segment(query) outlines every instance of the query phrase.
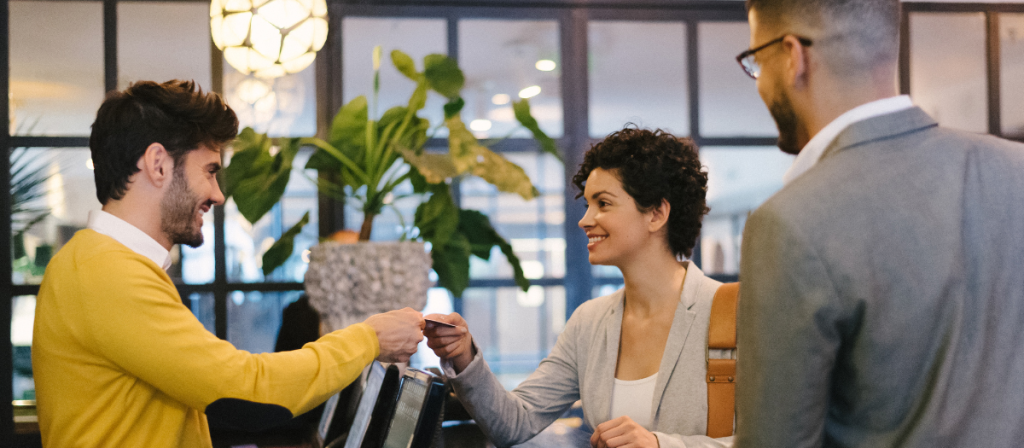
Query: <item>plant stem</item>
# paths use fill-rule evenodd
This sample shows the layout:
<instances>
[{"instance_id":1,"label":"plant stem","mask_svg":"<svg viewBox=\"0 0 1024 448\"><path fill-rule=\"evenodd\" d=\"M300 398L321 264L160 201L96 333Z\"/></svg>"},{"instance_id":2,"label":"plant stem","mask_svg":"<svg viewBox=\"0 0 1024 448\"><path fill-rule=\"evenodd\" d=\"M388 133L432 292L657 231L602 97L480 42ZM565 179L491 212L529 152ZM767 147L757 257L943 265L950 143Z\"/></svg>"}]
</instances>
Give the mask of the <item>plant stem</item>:
<instances>
[{"instance_id":1,"label":"plant stem","mask_svg":"<svg viewBox=\"0 0 1024 448\"><path fill-rule=\"evenodd\" d=\"M376 214L366 213L364 220L362 224L359 236L359 241L369 241L371 236L373 219L375 218Z\"/></svg>"}]
</instances>

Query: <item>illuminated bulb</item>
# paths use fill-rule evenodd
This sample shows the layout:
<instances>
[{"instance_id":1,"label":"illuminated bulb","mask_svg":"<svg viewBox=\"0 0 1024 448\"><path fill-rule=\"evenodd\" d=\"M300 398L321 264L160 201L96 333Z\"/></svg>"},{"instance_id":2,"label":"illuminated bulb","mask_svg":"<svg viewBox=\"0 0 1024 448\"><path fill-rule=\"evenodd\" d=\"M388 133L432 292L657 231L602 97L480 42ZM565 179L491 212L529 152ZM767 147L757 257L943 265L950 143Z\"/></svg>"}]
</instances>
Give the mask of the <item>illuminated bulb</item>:
<instances>
[{"instance_id":1,"label":"illuminated bulb","mask_svg":"<svg viewBox=\"0 0 1024 448\"><path fill-rule=\"evenodd\" d=\"M541 93L541 87L536 85L530 86L523 89L519 92L518 97L525 99L534 97Z\"/></svg>"},{"instance_id":2,"label":"illuminated bulb","mask_svg":"<svg viewBox=\"0 0 1024 448\"><path fill-rule=\"evenodd\" d=\"M491 121L486 119L476 119L470 122L470 128L471 130L480 132L487 131L492 127Z\"/></svg>"},{"instance_id":3,"label":"illuminated bulb","mask_svg":"<svg viewBox=\"0 0 1024 448\"><path fill-rule=\"evenodd\" d=\"M92 170L96 169L95 168L93 160L91 158L87 160L85 164L87 168L87 169Z\"/></svg>"},{"instance_id":4,"label":"illuminated bulb","mask_svg":"<svg viewBox=\"0 0 1024 448\"><path fill-rule=\"evenodd\" d=\"M556 68L556 64L554 61L547 59L538 60L535 65L536 69L540 71L548 72L552 71Z\"/></svg>"},{"instance_id":5,"label":"illuminated bulb","mask_svg":"<svg viewBox=\"0 0 1024 448\"><path fill-rule=\"evenodd\" d=\"M492 103L496 105L504 105L509 103L511 99L509 95L501 93L503 94L497 94L492 97Z\"/></svg>"}]
</instances>

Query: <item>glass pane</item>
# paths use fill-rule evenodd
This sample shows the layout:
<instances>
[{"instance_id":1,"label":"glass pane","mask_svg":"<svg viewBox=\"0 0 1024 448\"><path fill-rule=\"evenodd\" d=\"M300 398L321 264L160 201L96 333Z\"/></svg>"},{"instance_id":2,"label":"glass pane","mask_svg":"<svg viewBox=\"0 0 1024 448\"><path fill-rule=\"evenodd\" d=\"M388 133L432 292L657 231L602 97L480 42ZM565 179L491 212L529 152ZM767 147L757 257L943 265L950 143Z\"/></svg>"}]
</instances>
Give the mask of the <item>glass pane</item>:
<instances>
[{"instance_id":1,"label":"glass pane","mask_svg":"<svg viewBox=\"0 0 1024 448\"><path fill-rule=\"evenodd\" d=\"M35 392L31 360L31 347L36 300L35 296L14 296L12 304L12 315L10 340L13 347L13 400L35 400Z\"/></svg>"},{"instance_id":2,"label":"glass pane","mask_svg":"<svg viewBox=\"0 0 1024 448\"><path fill-rule=\"evenodd\" d=\"M228 104L237 114L241 128L250 127L258 132L265 133L273 137L307 137L316 135L316 101L315 62L301 72L272 79L265 79L244 75L233 68L225 61L223 65L223 80L224 96Z\"/></svg>"},{"instance_id":3,"label":"glass pane","mask_svg":"<svg viewBox=\"0 0 1024 448\"><path fill-rule=\"evenodd\" d=\"M795 157L784 153L775 147L706 147L701 150L701 161L707 168L709 175L707 201L710 211L703 221L701 237L701 269L707 274L738 274L741 239L747 215L783 187L782 178Z\"/></svg>"},{"instance_id":4,"label":"glass pane","mask_svg":"<svg viewBox=\"0 0 1024 448\"><path fill-rule=\"evenodd\" d=\"M1021 81L1024 77L1024 14L1000 14L999 19L1000 26L1001 70L1001 110L1002 132L1006 136L1024 137L1024 86Z\"/></svg>"},{"instance_id":5,"label":"glass pane","mask_svg":"<svg viewBox=\"0 0 1024 448\"><path fill-rule=\"evenodd\" d=\"M29 194L12 195L12 234L14 238L12 279L15 284L39 284L46 265L54 254L79 230L85 228L90 210L99 210L101 206L96 197L89 150L82 148L47 149L43 148L13 148L10 153L12 168L12 191L23 191Z\"/></svg>"},{"instance_id":6,"label":"glass pane","mask_svg":"<svg viewBox=\"0 0 1024 448\"><path fill-rule=\"evenodd\" d=\"M980 13L910 13L910 55L911 95L915 103L944 126L983 133L988 129L985 45L985 15Z\"/></svg>"},{"instance_id":7,"label":"glass pane","mask_svg":"<svg viewBox=\"0 0 1024 448\"><path fill-rule=\"evenodd\" d=\"M777 136L777 128L759 95L754 81L743 72L732 56L738 54L749 46L749 25L745 22L705 22L698 25L700 77L700 134L705 137L752 136Z\"/></svg>"},{"instance_id":8,"label":"glass pane","mask_svg":"<svg viewBox=\"0 0 1024 448\"><path fill-rule=\"evenodd\" d=\"M491 368L507 388L511 389L534 371L541 360L549 353L565 324L565 292L562 286L548 287L532 286L528 292L515 288L468 288L463 295L463 305L464 315L474 338Z\"/></svg>"},{"instance_id":9,"label":"glass pane","mask_svg":"<svg viewBox=\"0 0 1024 448\"><path fill-rule=\"evenodd\" d=\"M345 103L360 95L365 95L372 103L373 83L372 50L375 46L381 46L383 53L380 69L380 91L377 101L377 116L394 106L405 106L415 87L414 83L396 70L392 64L390 55L393 50L401 50L413 59L418 70L423 71L423 58L430 53L447 54L447 25L445 19L410 19L345 17L342 24L343 96ZM446 100L435 92L429 92L425 108L417 115L428 120L433 126L443 122L443 106Z\"/></svg>"},{"instance_id":10,"label":"glass pane","mask_svg":"<svg viewBox=\"0 0 1024 448\"><path fill-rule=\"evenodd\" d=\"M523 168L542 195L530 201L526 201L516 194L498 192L496 188L479 178L470 178L460 183L461 206L466 209L474 209L486 214L497 231L510 242L521 263L527 278L560 278L565 276L564 199L564 169L562 164L551 155L531 153L504 153L506 157ZM496 246L492 251L489 262L471 256L470 272L471 278L513 278L513 270L500 250Z\"/></svg>"},{"instance_id":11,"label":"glass pane","mask_svg":"<svg viewBox=\"0 0 1024 448\"><path fill-rule=\"evenodd\" d=\"M12 101L11 128L14 135L88 135L97 110L104 97L103 32L102 6L100 2L13 1L9 3L10 49L10 92Z\"/></svg>"},{"instance_id":12,"label":"glass pane","mask_svg":"<svg viewBox=\"0 0 1024 448\"><path fill-rule=\"evenodd\" d=\"M316 186L306 177L308 173L303 169L311 153L309 149L303 149L295 158L290 180L281 201L255 224L250 224L238 211L233 198L228 200L225 209L226 260L228 281L235 282L289 281L302 282L308 265L307 249L319 241L318 203ZM297 223L309 211L309 222L295 239L294 250L290 258L269 277L265 278L262 269L262 256L281 235ZM309 170L308 176L316 176L315 171Z\"/></svg>"},{"instance_id":13,"label":"glass pane","mask_svg":"<svg viewBox=\"0 0 1024 448\"><path fill-rule=\"evenodd\" d=\"M236 348L253 353L274 352L276 341L282 322L282 313L285 307L300 298L302 291L275 292L266 292L254 291L250 292L234 291L228 294L227 306L228 310L228 339Z\"/></svg>"},{"instance_id":14,"label":"glass pane","mask_svg":"<svg viewBox=\"0 0 1024 448\"><path fill-rule=\"evenodd\" d=\"M209 292L195 292L182 297L183 303L188 306L196 317L210 333L216 333L215 324L216 320L215 315L215 301L213 293Z\"/></svg>"},{"instance_id":15,"label":"glass pane","mask_svg":"<svg viewBox=\"0 0 1024 448\"><path fill-rule=\"evenodd\" d=\"M77 231L87 227L89 212L102 208L97 198L89 149L84 148L16 148L11 151L13 181L12 191L21 187L27 188L32 194L17 196L13 204L12 233L14 240L14 266L11 278L15 284L39 284L48 261ZM174 282L197 283L208 283L213 281L213 239L213 213L206 213L203 226L204 244L197 249L173 247L171 252L172 265L168 272Z\"/></svg>"},{"instance_id":16,"label":"glass pane","mask_svg":"<svg viewBox=\"0 0 1024 448\"><path fill-rule=\"evenodd\" d=\"M616 22L594 21L588 25L590 106L589 115L589 132L592 137L601 138L624 127L627 122L650 128L661 128L679 136L690 134L686 66L686 24L679 22Z\"/></svg>"},{"instance_id":17,"label":"glass pane","mask_svg":"<svg viewBox=\"0 0 1024 448\"><path fill-rule=\"evenodd\" d=\"M123 90L131 81L150 80L161 82L173 79L194 80L206 91L211 91L209 5L198 3L131 3L118 3L117 49L118 53L118 87Z\"/></svg>"},{"instance_id":18,"label":"glass pane","mask_svg":"<svg viewBox=\"0 0 1024 448\"><path fill-rule=\"evenodd\" d=\"M563 112L560 88L559 26L555 21L460 20L459 25L459 62L466 76L466 83L462 93L466 103L463 112L463 119L479 137L504 137L514 130L513 137L530 137L530 133L515 120L511 102L525 96L530 99L531 112L548 136L557 137L563 135Z\"/></svg>"}]
</instances>

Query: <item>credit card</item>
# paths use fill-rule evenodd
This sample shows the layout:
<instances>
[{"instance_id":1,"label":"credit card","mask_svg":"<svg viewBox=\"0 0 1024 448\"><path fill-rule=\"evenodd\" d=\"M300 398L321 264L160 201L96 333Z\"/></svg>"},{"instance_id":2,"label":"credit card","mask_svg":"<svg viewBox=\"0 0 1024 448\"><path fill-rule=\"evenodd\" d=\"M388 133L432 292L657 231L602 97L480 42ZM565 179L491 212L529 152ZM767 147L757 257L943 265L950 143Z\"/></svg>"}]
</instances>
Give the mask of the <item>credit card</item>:
<instances>
[{"instance_id":1,"label":"credit card","mask_svg":"<svg viewBox=\"0 0 1024 448\"><path fill-rule=\"evenodd\" d=\"M426 323L428 326L432 325L444 327L448 327L452 328L456 327L455 325L437 320L431 319L425 319Z\"/></svg>"}]
</instances>

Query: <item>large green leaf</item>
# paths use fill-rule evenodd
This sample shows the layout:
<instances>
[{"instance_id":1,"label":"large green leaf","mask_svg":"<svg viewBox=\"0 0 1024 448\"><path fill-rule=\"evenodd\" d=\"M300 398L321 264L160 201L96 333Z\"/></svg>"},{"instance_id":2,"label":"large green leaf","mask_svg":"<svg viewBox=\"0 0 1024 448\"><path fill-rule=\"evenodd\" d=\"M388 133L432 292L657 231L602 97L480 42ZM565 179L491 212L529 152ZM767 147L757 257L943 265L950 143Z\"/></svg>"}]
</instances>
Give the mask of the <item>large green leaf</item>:
<instances>
[{"instance_id":1,"label":"large green leaf","mask_svg":"<svg viewBox=\"0 0 1024 448\"><path fill-rule=\"evenodd\" d=\"M365 131L368 119L368 104L365 96L358 96L341 108L333 120L328 140L334 147L339 149L351 159L361 164L365 156L366 144L366 138Z\"/></svg>"},{"instance_id":2,"label":"large green leaf","mask_svg":"<svg viewBox=\"0 0 1024 448\"><path fill-rule=\"evenodd\" d=\"M464 75L456 62L452 59L445 55L439 54L430 54L425 57L424 62L425 69L424 74L429 87L447 98L453 98L457 97L465 82Z\"/></svg>"},{"instance_id":3,"label":"large green leaf","mask_svg":"<svg viewBox=\"0 0 1024 448\"><path fill-rule=\"evenodd\" d=\"M517 102L513 102L513 109L515 117L520 124L529 130L540 145L543 151L547 152L555 156L558 160L562 161L561 155L559 154L557 146L554 140L541 130L536 119L532 116L528 99L523 99Z\"/></svg>"},{"instance_id":4,"label":"large green leaf","mask_svg":"<svg viewBox=\"0 0 1024 448\"><path fill-rule=\"evenodd\" d=\"M456 176L459 174L449 155L445 154L433 154L424 151L418 154L411 150L400 148L401 155L407 162L418 170L418 174L424 178L427 183L435 184L445 182L445 180Z\"/></svg>"},{"instance_id":5,"label":"large green leaf","mask_svg":"<svg viewBox=\"0 0 1024 448\"><path fill-rule=\"evenodd\" d=\"M446 245L459 226L459 210L451 196L447 184L440 184L430 186L432 194L429 200L419 205L414 216L414 225L420 229L420 235L423 240L431 243L433 247L442 247Z\"/></svg>"},{"instance_id":6,"label":"large green leaf","mask_svg":"<svg viewBox=\"0 0 1024 448\"><path fill-rule=\"evenodd\" d=\"M257 138L239 141L250 144L244 147L236 146L236 151L225 173L225 183L234 199L240 213L251 223L256 222L272 208L281 198L290 178L293 161L300 147L299 139L295 138L280 140L280 148L276 155L271 156L269 140L264 136L257 136Z\"/></svg>"},{"instance_id":7,"label":"large green leaf","mask_svg":"<svg viewBox=\"0 0 1024 448\"><path fill-rule=\"evenodd\" d=\"M477 154L476 162L471 172L497 187L499 191L518 194L525 200L529 200L539 196L539 192L532 184L528 176L522 168L498 154L485 147L479 145L474 148Z\"/></svg>"},{"instance_id":8,"label":"large green leaf","mask_svg":"<svg viewBox=\"0 0 1024 448\"><path fill-rule=\"evenodd\" d=\"M392 62L397 70L408 78L414 81L418 81L420 75L416 70L413 59L407 54L398 50L393 50L391 53Z\"/></svg>"},{"instance_id":9,"label":"large green leaf","mask_svg":"<svg viewBox=\"0 0 1024 448\"><path fill-rule=\"evenodd\" d=\"M264 134L258 134L252 129L246 126L233 143L233 154L228 165L223 171L224 194L226 198L233 197L237 184L252 175L263 171L272 164L272 159L269 155L269 150L272 144L271 139Z\"/></svg>"},{"instance_id":10,"label":"large green leaf","mask_svg":"<svg viewBox=\"0 0 1024 448\"><path fill-rule=\"evenodd\" d=\"M294 251L294 239L301 232L303 227L309 222L309 212L307 211L303 216L298 223L284 233L264 254L262 258L262 269L265 277L269 277L274 270L284 264Z\"/></svg>"},{"instance_id":11,"label":"large green leaf","mask_svg":"<svg viewBox=\"0 0 1024 448\"><path fill-rule=\"evenodd\" d=\"M451 100L443 106L443 108L445 115L445 119L448 119L458 115L461 111L465 105L464 99L460 97Z\"/></svg>"},{"instance_id":12,"label":"large green leaf","mask_svg":"<svg viewBox=\"0 0 1024 448\"><path fill-rule=\"evenodd\" d=\"M471 250L469 240L462 233L455 233L446 245L441 247L433 246L431 253L433 268L438 276L438 285L450 290L455 297L460 297L469 284L469 258Z\"/></svg>"},{"instance_id":13,"label":"large green leaf","mask_svg":"<svg viewBox=\"0 0 1024 448\"><path fill-rule=\"evenodd\" d=\"M494 229L486 215L475 210L464 210L459 210L459 221L458 232L465 235L470 245L472 254L487 261L493 247L497 245L512 267L517 285L525 291L530 287L530 281L526 278L519 259L515 254L510 244Z\"/></svg>"}]
</instances>

